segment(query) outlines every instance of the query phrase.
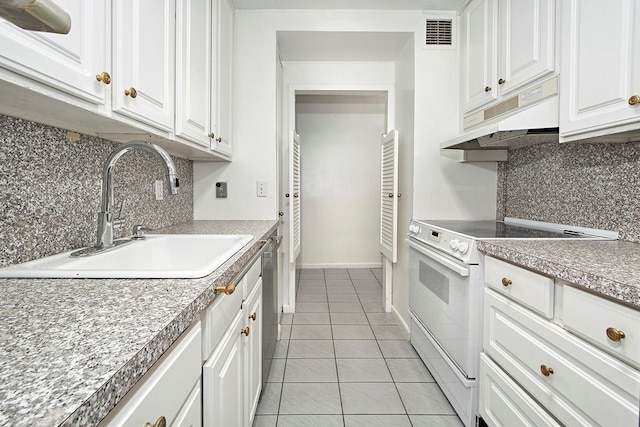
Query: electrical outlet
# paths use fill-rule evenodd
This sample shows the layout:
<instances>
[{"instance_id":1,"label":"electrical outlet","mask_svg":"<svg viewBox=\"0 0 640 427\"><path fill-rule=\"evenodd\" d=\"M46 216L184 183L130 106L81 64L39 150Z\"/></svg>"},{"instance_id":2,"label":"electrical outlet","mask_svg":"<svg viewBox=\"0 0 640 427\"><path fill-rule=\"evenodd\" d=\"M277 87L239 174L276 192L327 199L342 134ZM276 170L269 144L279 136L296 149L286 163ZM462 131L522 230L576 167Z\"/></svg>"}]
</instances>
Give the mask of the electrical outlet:
<instances>
[{"instance_id":1,"label":"electrical outlet","mask_svg":"<svg viewBox=\"0 0 640 427\"><path fill-rule=\"evenodd\" d=\"M266 182L258 181L257 184L257 197L267 197L267 184Z\"/></svg>"},{"instance_id":2,"label":"electrical outlet","mask_svg":"<svg viewBox=\"0 0 640 427\"><path fill-rule=\"evenodd\" d=\"M216 198L227 198L227 182L218 182L214 185L216 185Z\"/></svg>"},{"instance_id":3,"label":"electrical outlet","mask_svg":"<svg viewBox=\"0 0 640 427\"><path fill-rule=\"evenodd\" d=\"M155 191L155 197L156 201L163 200L163 181L161 180L156 180L154 185Z\"/></svg>"}]
</instances>

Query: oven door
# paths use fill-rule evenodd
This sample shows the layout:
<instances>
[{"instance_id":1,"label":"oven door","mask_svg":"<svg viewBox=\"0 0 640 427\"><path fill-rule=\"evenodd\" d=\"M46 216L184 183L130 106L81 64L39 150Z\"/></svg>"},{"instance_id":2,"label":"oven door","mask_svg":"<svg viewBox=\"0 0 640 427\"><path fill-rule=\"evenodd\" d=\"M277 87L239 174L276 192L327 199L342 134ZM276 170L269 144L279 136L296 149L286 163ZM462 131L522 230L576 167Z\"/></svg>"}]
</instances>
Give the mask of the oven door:
<instances>
[{"instance_id":1,"label":"oven door","mask_svg":"<svg viewBox=\"0 0 640 427\"><path fill-rule=\"evenodd\" d=\"M479 324L482 295L482 283L479 265L467 265L444 253L412 240L407 240L410 249L410 272L409 281L410 295L409 302L410 310L448 357L467 379L475 378L479 355L479 345L481 341Z\"/></svg>"}]
</instances>

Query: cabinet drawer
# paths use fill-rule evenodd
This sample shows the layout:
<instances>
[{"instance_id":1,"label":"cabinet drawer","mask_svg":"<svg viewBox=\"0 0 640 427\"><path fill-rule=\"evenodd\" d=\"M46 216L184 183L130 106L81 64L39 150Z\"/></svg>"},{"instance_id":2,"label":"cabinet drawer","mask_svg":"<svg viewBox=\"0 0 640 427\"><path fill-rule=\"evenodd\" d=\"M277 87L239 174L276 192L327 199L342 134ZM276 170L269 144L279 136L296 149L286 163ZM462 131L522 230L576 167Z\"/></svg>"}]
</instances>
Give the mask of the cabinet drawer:
<instances>
[{"instance_id":1,"label":"cabinet drawer","mask_svg":"<svg viewBox=\"0 0 640 427\"><path fill-rule=\"evenodd\" d=\"M525 426L537 427L542 426L560 426L557 422L497 366L485 354L481 354L479 386L480 384L479 399L480 414L489 425L498 427Z\"/></svg>"},{"instance_id":2,"label":"cabinet drawer","mask_svg":"<svg viewBox=\"0 0 640 427\"><path fill-rule=\"evenodd\" d=\"M507 296L549 319L553 318L554 292L554 284L553 279L516 266L490 257L485 257L485 283L491 288L502 294Z\"/></svg>"},{"instance_id":3,"label":"cabinet drawer","mask_svg":"<svg viewBox=\"0 0 640 427\"><path fill-rule=\"evenodd\" d=\"M484 351L544 407L563 423L569 425L611 425L613 420L619 426L636 426L638 421L640 393L640 372L619 361L545 320L492 291L487 289L485 296ZM545 377L542 371L551 368Z\"/></svg>"},{"instance_id":4,"label":"cabinet drawer","mask_svg":"<svg viewBox=\"0 0 640 427\"><path fill-rule=\"evenodd\" d=\"M562 306L564 328L583 338L618 358L640 369L640 311L636 310L588 293L570 286L564 286Z\"/></svg>"},{"instance_id":5,"label":"cabinet drawer","mask_svg":"<svg viewBox=\"0 0 640 427\"><path fill-rule=\"evenodd\" d=\"M172 425L184 404L188 401L195 385L201 377L201 328L200 322L195 322L176 342L170 349L166 351L147 373L109 414L100 424L100 426L141 426L148 422L154 423L161 415L165 417L168 425Z\"/></svg>"},{"instance_id":6,"label":"cabinet drawer","mask_svg":"<svg viewBox=\"0 0 640 427\"><path fill-rule=\"evenodd\" d=\"M239 283L234 292L230 296L223 293L218 294L214 300L201 314L203 340L202 349L202 361L207 360L234 318L242 306L245 278Z\"/></svg>"}]
</instances>

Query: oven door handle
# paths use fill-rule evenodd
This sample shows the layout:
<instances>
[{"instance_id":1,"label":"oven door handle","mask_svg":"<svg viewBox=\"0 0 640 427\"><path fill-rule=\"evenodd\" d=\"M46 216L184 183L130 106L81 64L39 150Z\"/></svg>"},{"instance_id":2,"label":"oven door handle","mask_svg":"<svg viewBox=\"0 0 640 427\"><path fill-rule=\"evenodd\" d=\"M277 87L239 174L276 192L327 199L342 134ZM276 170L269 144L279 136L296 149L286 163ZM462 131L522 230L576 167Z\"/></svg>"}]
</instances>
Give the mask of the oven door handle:
<instances>
[{"instance_id":1,"label":"oven door handle","mask_svg":"<svg viewBox=\"0 0 640 427\"><path fill-rule=\"evenodd\" d=\"M448 258L433 251L421 245L415 243L408 239L405 239L406 243L413 249L437 262L455 272L459 275L463 277L469 276L469 269L453 261Z\"/></svg>"}]
</instances>

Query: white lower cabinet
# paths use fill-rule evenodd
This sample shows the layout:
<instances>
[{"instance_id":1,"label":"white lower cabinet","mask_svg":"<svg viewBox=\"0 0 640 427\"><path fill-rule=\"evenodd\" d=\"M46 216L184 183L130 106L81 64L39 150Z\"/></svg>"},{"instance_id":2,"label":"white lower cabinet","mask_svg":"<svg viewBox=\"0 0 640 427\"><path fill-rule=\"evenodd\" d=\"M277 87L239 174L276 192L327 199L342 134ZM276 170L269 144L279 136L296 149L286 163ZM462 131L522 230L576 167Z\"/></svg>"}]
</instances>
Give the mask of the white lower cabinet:
<instances>
[{"instance_id":1,"label":"white lower cabinet","mask_svg":"<svg viewBox=\"0 0 640 427\"><path fill-rule=\"evenodd\" d=\"M127 394L99 425L103 426L142 426L148 422L152 425L163 416L167 425L194 426L201 426L199 413L201 366L201 324L198 320L188 329L178 339L161 357L145 375Z\"/></svg>"},{"instance_id":2,"label":"white lower cabinet","mask_svg":"<svg viewBox=\"0 0 640 427\"><path fill-rule=\"evenodd\" d=\"M640 384L640 371L624 361L624 355L611 355L562 328L562 296L557 296L556 310L551 321L543 317L511 295L499 293L489 287L485 290L482 368L480 378L480 413L489 426L528 425L575 425L604 426L609 425L637 427L639 418ZM499 263L488 262L484 279L490 279L509 273L513 274L515 266L511 265L506 269ZM573 304L572 292L585 292L556 284L555 293L568 292L568 301ZM588 317L596 313L586 304L582 315ZM598 296L586 295L593 300L602 300ZM600 309L599 317L609 317ZM543 275L539 280L548 280ZM590 335L585 330L582 335Z\"/></svg>"},{"instance_id":3,"label":"white lower cabinet","mask_svg":"<svg viewBox=\"0 0 640 427\"><path fill-rule=\"evenodd\" d=\"M261 264L258 260L249 271L231 296L222 295L218 303L214 302L203 314L205 340L214 343L209 354L203 353L204 364L203 369L203 425L210 427L242 426L251 427L261 390L262 366L262 280L259 276ZM231 309L235 310L235 315L230 322L217 316L217 312L227 311ZM224 332L220 339L208 340L207 336L219 336L222 329ZM233 295L247 295L245 299L241 299Z\"/></svg>"}]
</instances>

